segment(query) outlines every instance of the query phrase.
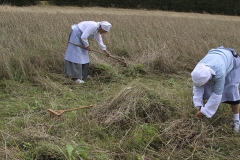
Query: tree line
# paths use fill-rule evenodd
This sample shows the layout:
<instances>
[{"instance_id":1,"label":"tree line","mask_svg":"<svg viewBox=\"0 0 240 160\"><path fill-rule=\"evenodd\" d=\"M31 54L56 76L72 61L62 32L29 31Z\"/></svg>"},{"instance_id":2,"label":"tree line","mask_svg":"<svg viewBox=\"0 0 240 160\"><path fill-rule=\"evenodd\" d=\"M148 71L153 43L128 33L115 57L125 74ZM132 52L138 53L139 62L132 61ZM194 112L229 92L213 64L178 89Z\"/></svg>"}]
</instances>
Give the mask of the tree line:
<instances>
[{"instance_id":1,"label":"tree line","mask_svg":"<svg viewBox=\"0 0 240 160\"><path fill-rule=\"evenodd\" d=\"M126 0L122 1L116 0L52 0L48 2L54 4L52 5L65 6L77 6L82 7L87 6L87 7L91 6L108 7L125 8L134 9L140 9L159 10L168 11L185 12L208 13L212 14L233 15L239 16L240 14L240 0ZM24 6L35 5L39 3L39 0L0 0L0 4L9 4L17 6Z\"/></svg>"}]
</instances>

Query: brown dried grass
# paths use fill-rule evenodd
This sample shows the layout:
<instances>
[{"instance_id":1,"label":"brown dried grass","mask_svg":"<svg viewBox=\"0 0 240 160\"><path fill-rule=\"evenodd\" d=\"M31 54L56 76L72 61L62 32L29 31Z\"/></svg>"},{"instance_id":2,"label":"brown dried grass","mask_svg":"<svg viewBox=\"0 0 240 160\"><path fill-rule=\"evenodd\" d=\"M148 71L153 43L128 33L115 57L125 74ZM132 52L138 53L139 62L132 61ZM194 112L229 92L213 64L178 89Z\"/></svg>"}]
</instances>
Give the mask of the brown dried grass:
<instances>
[{"instance_id":1,"label":"brown dried grass","mask_svg":"<svg viewBox=\"0 0 240 160\"><path fill-rule=\"evenodd\" d=\"M145 85L140 82L134 82L129 83L127 87L123 88L119 93L108 99L103 102L100 107L91 112L89 116L91 117L99 123L104 127L114 126L119 129L122 129L132 127L135 123L139 124L150 123L150 124L157 123L163 123L169 119L177 116L175 109L171 103L163 98L159 92L149 89Z\"/></svg>"},{"instance_id":2,"label":"brown dried grass","mask_svg":"<svg viewBox=\"0 0 240 160\"><path fill-rule=\"evenodd\" d=\"M112 30L107 34L103 36L104 41L110 51L114 56L121 52L127 53L127 60L133 64L143 64L150 71L154 70L172 73L177 73L180 71L190 71L202 56L206 54L209 49L222 45L234 48L239 50L239 33L238 31L240 18L232 16L223 16L203 14L166 12L160 11L132 10L108 8L110 9L98 8L85 8L63 7L45 6L47 7L19 7L1 6L1 12L0 14L2 27L1 28L1 51L4 52L4 56L1 60L1 64L8 64L13 55L18 57L21 63L16 66L24 74L24 78L28 79L32 77L33 70L43 70L62 73L63 59L67 43L67 38L72 24L87 20L94 20L96 21L107 20L111 22L113 26ZM91 54L92 62L104 61L111 65L117 62L93 52ZM13 79L13 71L9 70L8 65L2 65L1 70L1 77L9 76L7 78ZM95 42L91 42L93 48L99 49ZM29 67L23 65L30 65L32 72L26 72Z\"/></svg>"}]
</instances>

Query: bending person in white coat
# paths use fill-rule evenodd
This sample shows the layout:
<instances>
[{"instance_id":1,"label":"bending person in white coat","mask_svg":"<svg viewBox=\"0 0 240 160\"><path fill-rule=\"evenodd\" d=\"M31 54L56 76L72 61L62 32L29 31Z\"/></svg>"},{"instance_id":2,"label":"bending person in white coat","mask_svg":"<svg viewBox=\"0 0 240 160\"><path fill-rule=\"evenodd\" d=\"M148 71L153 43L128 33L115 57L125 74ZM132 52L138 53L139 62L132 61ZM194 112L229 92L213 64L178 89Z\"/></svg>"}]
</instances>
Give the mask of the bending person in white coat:
<instances>
[{"instance_id":1,"label":"bending person in white coat","mask_svg":"<svg viewBox=\"0 0 240 160\"><path fill-rule=\"evenodd\" d=\"M71 28L72 28L71 32L69 36L68 43L65 55L65 59L64 72L75 81L78 83L84 83L83 79L87 77L88 76L89 64L90 60L89 59L88 51L92 51L89 45L88 38L95 38L98 43L100 47L107 56L110 56L110 53L106 50L106 46L104 44L102 40L101 34L103 34L109 31L112 25L109 22L105 21L100 22L90 21L83 21L78 24L74 24ZM81 46L83 47L78 47Z\"/></svg>"},{"instance_id":2,"label":"bending person in white coat","mask_svg":"<svg viewBox=\"0 0 240 160\"><path fill-rule=\"evenodd\" d=\"M240 98L239 91L238 87L240 82L240 59L238 53L234 49L228 48L222 46L215 49L211 49L205 57L198 63L194 69L191 74L192 80L194 84L193 89L193 100L194 106L197 110L196 117L201 118L205 116L210 119L216 112L221 102L224 103L230 104L233 114L233 121L232 125L235 132L239 132L240 127L239 124L239 120ZM207 100L206 104L203 103L203 100Z\"/></svg>"}]
</instances>

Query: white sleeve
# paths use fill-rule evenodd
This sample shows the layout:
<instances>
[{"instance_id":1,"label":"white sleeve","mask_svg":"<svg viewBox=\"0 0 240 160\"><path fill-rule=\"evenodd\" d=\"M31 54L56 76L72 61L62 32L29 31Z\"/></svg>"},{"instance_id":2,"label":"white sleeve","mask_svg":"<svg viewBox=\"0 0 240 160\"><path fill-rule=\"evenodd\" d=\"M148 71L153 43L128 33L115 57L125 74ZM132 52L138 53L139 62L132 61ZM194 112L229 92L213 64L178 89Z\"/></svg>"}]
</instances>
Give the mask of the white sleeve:
<instances>
[{"instance_id":1,"label":"white sleeve","mask_svg":"<svg viewBox=\"0 0 240 160\"><path fill-rule=\"evenodd\" d=\"M97 32L94 37L95 37L95 38L98 43L98 44L102 50L106 50L106 46L104 44L102 40L101 34Z\"/></svg>"},{"instance_id":2,"label":"white sleeve","mask_svg":"<svg viewBox=\"0 0 240 160\"><path fill-rule=\"evenodd\" d=\"M88 43L87 35L86 37L83 33L81 37L81 38L84 45L84 47L88 47L89 45L89 41Z\"/></svg>"},{"instance_id":3,"label":"white sleeve","mask_svg":"<svg viewBox=\"0 0 240 160\"><path fill-rule=\"evenodd\" d=\"M201 106L203 107L203 99L204 87L202 86L203 87L199 87L193 86L193 99L194 107Z\"/></svg>"},{"instance_id":4,"label":"white sleeve","mask_svg":"<svg viewBox=\"0 0 240 160\"><path fill-rule=\"evenodd\" d=\"M83 31L81 32L83 32L81 36L81 39L84 45L84 47L88 47L89 45L88 38L90 34L91 36L92 32L93 34L96 29L96 27L94 26L90 26Z\"/></svg>"},{"instance_id":5,"label":"white sleeve","mask_svg":"<svg viewBox=\"0 0 240 160\"><path fill-rule=\"evenodd\" d=\"M216 112L221 102L222 95L218 95L213 92L204 107L201 107L201 110L200 110L202 114L204 114L207 118L211 118Z\"/></svg>"}]
</instances>

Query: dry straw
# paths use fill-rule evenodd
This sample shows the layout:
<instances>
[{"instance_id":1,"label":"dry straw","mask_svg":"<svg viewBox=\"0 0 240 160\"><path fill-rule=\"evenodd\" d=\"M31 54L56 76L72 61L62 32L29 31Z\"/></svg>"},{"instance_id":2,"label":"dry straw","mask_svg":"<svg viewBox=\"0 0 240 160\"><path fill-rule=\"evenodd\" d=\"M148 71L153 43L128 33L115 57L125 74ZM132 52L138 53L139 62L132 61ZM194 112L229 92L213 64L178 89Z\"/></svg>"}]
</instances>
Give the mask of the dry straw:
<instances>
[{"instance_id":1,"label":"dry straw","mask_svg":"<svg viewBox=\"0 0 240 160\"><path fill-rule=\"evenodd\" d=\"M162 97L160 92L149 89L145 85L135 81L129 83L127 87L123 88L120 92L113 97L111 97L103 102L100 107L96 108L95 110L91 112L89 116L92 117L104 127L108 127L112 125L115 127L120 128L128 126L134 125L134 123L140 124L149 123L162 123L174 116L176 116L176 111L169 102L160 98Z\"/></svg>"},{"instance_id":2,"label":"dry straw","mask_svg":"<svg viewBox=\"0 0 240 160\"><path fill-rule=\"evenodd\" d=\"M191 71L195 64L206 54L209 49L222 45L239 50L239 32L237 31L240 21L238 17L232 17L196 14L177 14L173 12L150 11L138 10L110 9L106 12L103 8L71 8L66 7L64 10L60 7L53 7L50 9L47 7L24 7L18 8L6 6L1 6L1 11L0 15L1 19L1 50L4 56L1 60L2 67L1 77L5 77L11 79L31 79L34 75L34 71L44 70L48 72L62 72L63 59L67 43L67 40L71 25L85 20L94 20L96 21L107 20L113 24L111 32L103 36L105 43L112 54L118 56L122 56L121 53L127 55L127 60L134 64L143 64L149 71L153 70L174 73L181 71ZM114 62L104 56L100 58L108 63L113 64ZM91 53L91 57L93 64L99 55L98 55ZM24 77L20 77L13 74L14 70L18 70ZM92 48L99 49L95 42L91 42ZM16 62L11 62L16 58ZM15 63L15 67L11 64ZM10 64L10 66L2 64Z\"/></svg>"}]
</instances>

